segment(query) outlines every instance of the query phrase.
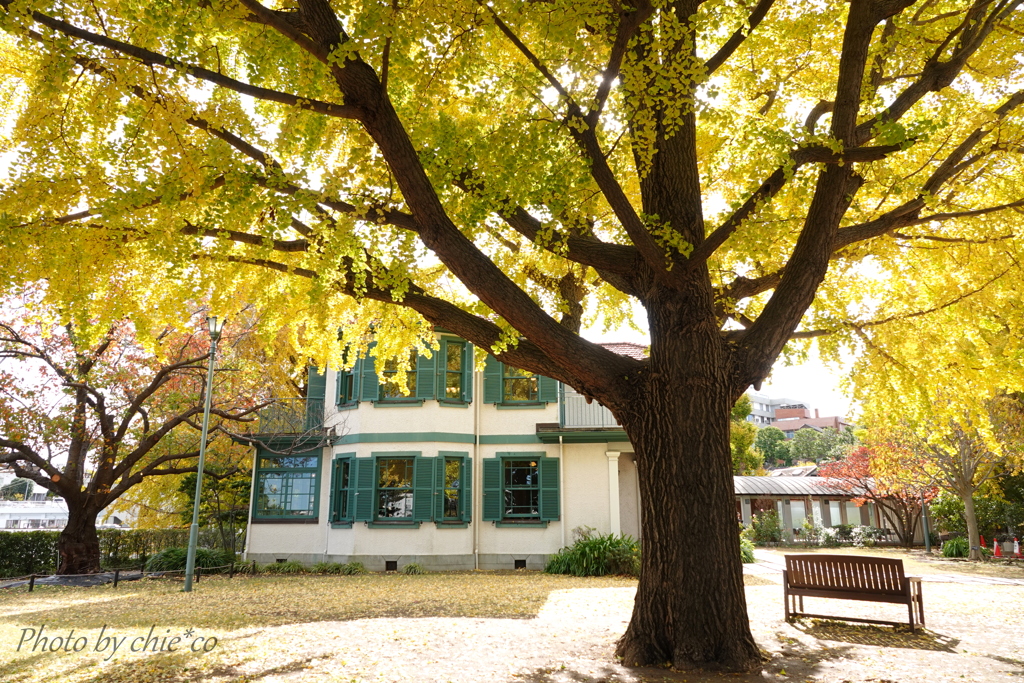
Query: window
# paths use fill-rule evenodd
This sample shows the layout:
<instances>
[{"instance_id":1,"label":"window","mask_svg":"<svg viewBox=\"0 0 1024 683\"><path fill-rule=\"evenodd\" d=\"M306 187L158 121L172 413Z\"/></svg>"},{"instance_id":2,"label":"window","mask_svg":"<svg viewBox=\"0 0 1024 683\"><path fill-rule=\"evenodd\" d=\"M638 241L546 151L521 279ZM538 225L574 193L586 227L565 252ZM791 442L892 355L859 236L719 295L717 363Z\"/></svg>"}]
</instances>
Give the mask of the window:
<instances>
[{"instance_id":1,"label":"window","mask_svg":"<svg viewBox=\"0 0 1024 683\"><path fill-rule=\"evenodd\" d=\"M385 363L381 378L379 400L383 401L396 400L407 400L416 398L417 380L417 353L414 351L410 353L409 364L404 383L398 383L398 359L388 359Z\"/></svg>"},{"instance_id":2,"label":"window","mask_svg":"<svg viewBox=\"0 0 1024 683\"><path fill-rule=\"evenodd\" d=\"M412 521L413 515L414 489L413 483L414 467L414 458L379 458L377 464L377 502L376 519Z\"/></svg>"},{"instance_id":3,"label":"window","mask_svg":"<svg viewBox=\"0 0 1024 683\"><path fill-rule=\"evenodd\" d=\"M499 453L497 458L484 458L484 521L546 525L547 521L559 520L560 511L558 458L548 458L544 452L524 453Z\"/></svg>"},{"instance_id":4,"label":"window","mask_svg":"<svg viewBox=\"0 0 1024 683\"><path fill-rule=\"evenodd\" d=\"M337 374L336 399L336 405L341 406L349 405L355 403L357 399L355 388L355 369L348 370L340 369Z\"/></svg>"},{"instance_id":5,"label":"window","mask_svg":"<svg viewBox=\"0 0 1024 683\"><path fill-rule=\"evenodd\" d=\"M352 471L352 459L355 453L349 453L336 456L333 462L331 492L332 490L331 513L331 524L349 525L353 517L352 485L353 481Z\"/></svg>"},{"instance_id":6,"label":"window","mask_svg":"<svg viewBox=\"0 0 1024 683\"><path fill-rule=\"evenodd\" d=\"M502 403L527 402L538 402L538 378L535 374L503 364L502 389Z\"/></svg>"},{"instance_id":7,"label":"window","mask_svg":"<svg viewBox=\"0 0 1024 683\"><path fill-rule=\"evenodd\" d=\"M471 495L471 467L468 453L443 451L435 457L424 457L418 452L393 452L375 452L372 457L362 458L349 454L340 454L337 460L345 459L349 463L347 473L340 464L335 479L335 507L340 511L343 505L349 521L367 522L372 526L415 527L424 522L434 521L441 525L462 527L470 521ZM341 488L347 489L345 494L341 495ZM345 488L339 482L347 483Z\"/></svg>"},{"instance_id":8,"label":"window","mask_svg":"<svg viewBox=\"0 0 1024 683\"><path fill-rule=\"evenodd\" d=\"M530 518L539 519L539 468L537 460L511 460L507 459L502 462L504 502L503 517L510 518Z\"/></svg>"},{"instance_id":9,"label":"window","mask_svg":"<svg viewBox=\"0 0 1024 683\"><path fill-rule=\"evenodd\" d=\"M444 377L444 394L440 398L451 401L464 401L464 385L466 344L462 342L446 341L444 346L445 350L444 360L445 364Z\"/></svg>"},{"instance_id":10,"label":"window","mask_svg":"<svg viewBox=\"0 0 1024 683\"><path fill-rule=\"evenodd\" d=\"M441 451L436 460L436 477L435 481L437 506L434 512L434 520L440 525L458 524L462 526L470 521L472 500L471 489L471 474L472 464L467 453Z\"/></svg>"},{"instance_id":11,"label":"window","mask_svg":"<svg viewBox=\"0 0 1024 683\"><path fill-rule=\"evenodd\" d=\"M489 356L485 360L484 377L484 402L515 407L543 407L544 404L558 401L558 384L556 380L506 365Z\"/></svg>"},{"instance_id":12,"label":"window","mask_svg":"<svg viewBox=\"0 0 1024 683\"><path fill-rule=\"evenodd\" d=\"M317 514L318 492L318 474L320 466L319 454L306 453L297 455L283 455L271 454L261 451L258 457L253 517L267 519L303 519L315 522Z\"/></svg>"}]
</instances>

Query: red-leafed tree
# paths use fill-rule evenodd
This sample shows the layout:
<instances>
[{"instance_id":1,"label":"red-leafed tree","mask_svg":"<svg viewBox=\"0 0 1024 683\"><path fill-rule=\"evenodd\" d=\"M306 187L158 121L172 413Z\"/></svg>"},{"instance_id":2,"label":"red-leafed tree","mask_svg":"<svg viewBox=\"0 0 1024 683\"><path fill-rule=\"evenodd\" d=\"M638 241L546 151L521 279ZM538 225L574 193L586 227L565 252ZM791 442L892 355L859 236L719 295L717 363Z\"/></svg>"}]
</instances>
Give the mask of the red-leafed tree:
<instances>
[{"instance_id":1,"label":"red-leafed tree","mask_svg":"<svg viewBox=\"0 0 1024 683\"><path fill-rule=\"evenodd\" d=\"M936 488L908 476L902 477L897 473L915 471L912 455L908 452L898 452L887 448L883 454L862 446L851 451L844 459L823 465L820 469L820 476L825 477L831 486L850 492L857 497L853 501L859 505L869 501L877 505L887 523L894 529L901 543L907 547L911 546L922 515L922 502L930 501L936 494ZM887 457L898 458L901 462L894 468L891 463L880 463L881 459Z\"/></svg>"},{"instance_id":2,"label":"red-leafed tree","mask_svg":"<svg viewBox=\"0 0 1024 683\"><path fill-rule=\"evenodd\" d=\"M89 573L100 569L100 550L96 530L97 516L132 487L148 477L195 472L199 449L199 421L203 408L209 341L207 335L169 330L157 336L159 348L150 352L138 345L132 323L125 320L98 332L84 324L71 322L53 323L7 304L0 322L0 462L12 465L16 474L39 484L67 501L69 519L59 538L60 574ZM222 432L225 421L250 421L261 404L261 373L219 372L213 395L211 441ZM221 344L230 350L233 336L229 328ZM212 472L208 462L207 475L226 476L233 471Z\"/></svg>"}]
</instances>

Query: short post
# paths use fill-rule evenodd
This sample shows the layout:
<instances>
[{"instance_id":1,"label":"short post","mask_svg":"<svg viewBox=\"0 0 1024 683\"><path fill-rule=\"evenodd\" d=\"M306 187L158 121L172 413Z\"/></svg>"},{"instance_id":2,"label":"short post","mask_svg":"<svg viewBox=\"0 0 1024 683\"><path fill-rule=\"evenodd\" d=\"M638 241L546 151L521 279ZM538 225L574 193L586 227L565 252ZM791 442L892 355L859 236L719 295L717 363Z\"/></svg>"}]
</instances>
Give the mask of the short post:
<instances>
[{"instance_id":1,"label":"short post","mask_svg":"<svg viewBox=\"0 0 1024 683\"><path fill-rule=\"evenodd\" d=\"M930 533L928 521L928 514L927 505L923 493L921 494L922 516L922 524L923 538L926 551L930 556L932 548L931 549Z\"/></svg>"},{"instance_id":2,"label":"short post","mask_svg":"<svg viewBox=\"0 0 1024 683\"><path fill-rule=\"evenodd\" d=\"M30 575L29 587L28 592L33 592L36 577L35 573Z\"/></svg>"},{"instance_id":3,"label":"short post","mask_svg":"<svg viewBox=\"0 0 1024 683\"><path fill-rule=\"evenodd\" d=\"M196 566L195 571L195 581L197 584L200 580L201 576L201 566Z\"/></svg>"},{"instance_id":4,"label":"short post","mask_svg":"<svg viewBox=\"0 0 1024 683\"><path fill-rule=\"evenodd\" d=\"M115 569L114 571L113 584L113 588L116 588L118 584L119 578L120 569Z\"/></svg>"},{"instance_id":5,"label":"short post","mask_svg":"<svg viewBox=\"0 0 1024 683\"><path fill-rule=\"evenodd\" d=\"M235 565L233 560L229 566L229 579L232 579L234 574L235 569Z\"/></svg>"},{"instance_id":6,"label":"short post","mask_svg":"<svg viewBox=\"0 0 1024 683\"><path fill-rule=\"evenodd\" d=\"M256 574L257 564L255 560L253 560L251 570L252 576L256 576Z\"/></svg>"}]
</instances>

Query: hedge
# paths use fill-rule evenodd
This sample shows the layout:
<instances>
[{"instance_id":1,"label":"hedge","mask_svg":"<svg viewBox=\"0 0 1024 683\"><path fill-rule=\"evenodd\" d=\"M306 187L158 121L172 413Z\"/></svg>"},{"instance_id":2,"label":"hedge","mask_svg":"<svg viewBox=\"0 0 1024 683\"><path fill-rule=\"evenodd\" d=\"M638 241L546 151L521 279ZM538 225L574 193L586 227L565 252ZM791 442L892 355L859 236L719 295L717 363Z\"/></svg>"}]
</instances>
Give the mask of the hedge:
<instances>
[{"instance_id":1,"label":"hedge","mask_svg":"<svg viewBox=\"0 0 1024 683\"><path fill-rule=\"evenodd\" d=\"M167 548L188 545L189 529L101 529L97 531L100 543L101 565L104 569L125 568L142 564L150 557ZM11 577L32 574L48 574L56 571L57 549L60 530L37 530L33 531L0 531L0 577ZM216 529L201 529L199 543L201 547L217 548L221 544Z\"/></svg>"}]
</instances>

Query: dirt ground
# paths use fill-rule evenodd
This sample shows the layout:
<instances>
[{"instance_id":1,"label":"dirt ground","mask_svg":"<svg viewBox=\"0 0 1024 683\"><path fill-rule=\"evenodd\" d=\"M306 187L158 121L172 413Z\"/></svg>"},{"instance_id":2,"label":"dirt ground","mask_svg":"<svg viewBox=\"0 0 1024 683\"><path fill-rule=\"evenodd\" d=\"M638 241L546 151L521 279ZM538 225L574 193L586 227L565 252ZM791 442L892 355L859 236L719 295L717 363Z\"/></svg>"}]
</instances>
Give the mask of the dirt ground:
<instances>
[{"instance_id":1,"label":"dirt ground","mask_svg":"<svg viewBox=\"0 0 1024 683\"><path fill-rule=\"evenodd\" d=\"M98 683L157 681L410 681L426 683L495 681L652 683L656 681L797 681L899 683L921 681L1024 681L1024 586L929 582L924 584L926 631L915 634L892 628L807 620L791 625L784 622L781 576L768 572L745 577L752 630L766 657L762 675L703 675L660 668L629 669L614 661L614 644L627 625L635 589L626 585L552 590L534 618L402 617L283 623L274 626L204 629L203 635L220 639L210 653L119 654L109 659L86 653L14 652L19 627L56 617L62 600L24 606L22 613L0 619L0 679L6 682L71 681ZM906 609L900 606L807 598L805 608L816 613L906 620Z\"/></svg>"}]
</instances>

